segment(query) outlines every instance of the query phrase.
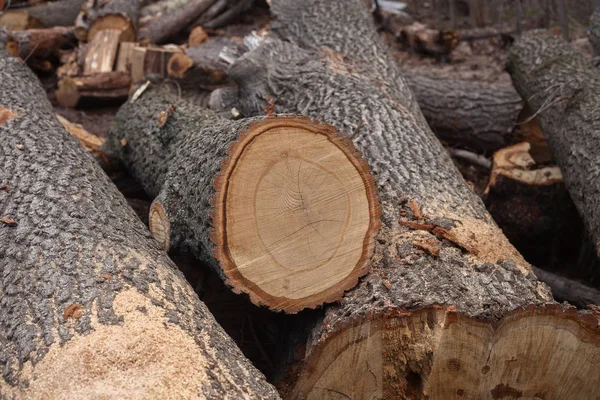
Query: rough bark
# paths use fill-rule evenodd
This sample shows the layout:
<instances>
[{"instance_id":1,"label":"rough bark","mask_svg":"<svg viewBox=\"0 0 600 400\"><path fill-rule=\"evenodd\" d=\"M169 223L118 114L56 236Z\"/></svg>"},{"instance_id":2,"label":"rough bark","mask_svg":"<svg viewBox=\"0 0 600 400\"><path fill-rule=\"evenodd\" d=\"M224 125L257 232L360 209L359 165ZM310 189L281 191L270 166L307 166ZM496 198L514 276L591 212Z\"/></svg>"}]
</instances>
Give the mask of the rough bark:
<instances>
[{"instance_id":1,"label":"rough bark","mask_svg":"<svg viewBox=\"0 0 600 400\"><path fill-rule=\"evenodd\" d=\"M160 44L163 43L176 34L180 32L212 6L216 0L191 0L184 2L172 2L174 7L169 7L157 14L155 18L147 18L140 29L138 37L141 40L148 40L152 43Z\"/></svg>"},{"instance_id":2,"label":"rough bark","mask_svg":"<svg viewBox=\"0 0 600 400\"><path fill-rule=\"evenodd\" d=\"M529 105L543 131L554 157L564 176L567 188L584 222L596 251L596 255L600 257L600 114L596 111L600 105L600 77L597 72L582 55L562 40L539 31L525 33L510 51L509 70L516 88ZM600 271L595 271L591 277L595 280L600 278Z\"/></svg>"},{"instance_id":3,"label":"rough bark","mask_svg":"<svg viewBox=\"0 0 600 400\"><path fill-rule=\"evenodd\" d=\"M253 303L266 305L273 309L294 312L339 299L344 291L355 285L359 276L365 273L375 231L379 224L379 214L369 172L346 142L338 142L332 129L305 118L265 117L230 121L179 99L180 95L171 85L146 89L139 98L129 100L119 112L105 152L118 156L154 200L150 213L150 229L165 248L178 253L191 253L212 266L235 291L248 293ZM331 254L324 258L314 255L319 251L328 255L330 239L324 229L325 225L340 226L340 243L332 242ZM353 217L364 215L366 224L364 233ZM263 148L268 149L255 164L255 152ZM333 150L338 149L325 157L317 148ZM347 175L342 168L347 163L354 173ZM349 250L342 247L350 243L359 245ZM361 186L365 189L366 200L362 201ZM244 168L251 168L251 173L245 176ZM334 174L341 176L333 180L327 177ZM357 251L355 259L346 256ZM253 205L247 211L242 204ZM327 194L332 186L337 192ZM263 228L268 220L270 229ZM336 231L326 231L336 237Z\"/></svg>"},{"instance_id":4,"label":"rough bark","mask_svg":"<svg viewBox=\"0 0 600 400\"><path fill-rule=\"evenodd\" d=\"M120 41L135 41L140 10L143 0L113 0L100 2L95 0L88 0L76 19L76 34L80 41L91 41L98 32L107 29L114 29L121 31Z\"/></svg>"},{"instance_id":5,"label":"rough bark","mask_svg":"<svg viewBox=\"0 0 600 400\"><path fill-rule=\"evenodd\" d=\"M3 279L0 284L0 342L3 377L0 381L0 396L4 398L71 398L76 397L171 398L176 396L215 398L279 398L274 390L244 357L222 330L175 266L161 250L109 179L59 123L41 85L23 63L2 52L0 56L0 86L3 94L0 111L0 181L4 189L0 191L0 215L15 222L0 224L0 256Z\"/></svg>"},{"instance_id":6,"label":"rough bark","mask_svg":"<svg viewBox=\"0 0 600 400\"><path fill-rule=\"evenodd\" d=\"M511 84L504 85L431 78L425 76L409 73L405 73L406 77L412 90L415 94L420 107L430 127L440 138L482 151L494 151L509 144L513 137L512 133L517 123L517 119L523 107L523 102Z\"/></svg>"},{"instance_id":7,"label":"rough bark","mask_svg":"<svg viewBox=\"0 0 600 400\"><path fill-rule=\"evenodd\" d=\"M24 30L32 28L49 28L57 26L73 26L81 7L85 0L62 0L58 1L54 1L31 7L6 11L0 15L0 25L5 25L8 30Z\"/></svg>"},{"instance_id":8,"label":"rough bark","mask_svg":"<svg viewBox=\"0 0 600 400\"><path fill-rule=\"evenodd\" d=\"M74 42L73 28L67 27L56 27L47 29L33 29L22 31L7 31L0 28L0 41L13 56L17 56L23 59L33 56L38 57L45 57L52 54L57 54L60 48Z\"/></svg>"},{"instance_id":9,"label":"rough bark","mask_svg":"<svg viewBox=\"0 0 600 400\"><path fill-rule=\"evenodd\" d=\"M506 387L533 396L538 384L528 385L507 376L506 361L514 358L509 350L515 345L537 348L540 332L534 326L547 320L547 334L565 344L578 341L582 331L595 344L577 354L597 366L598 332L587 328L597 326L597 318L590 314L578 315L563 313L558 309L533 307L551 300L547 287L536 280L529 267L497 228L482 203L459 175L441 144L423 121L410 90L387 58L385 47L377 37L369 15L362 2L289 1L279 0L271 4L278 22L273 28L289 42L270 39L235 62L229 73L239 86L239 108L245 116L259 114L270 103L276 112L299 113L328 122L352 140L370 164L377 183L382 204L383 225L378 236L370 273L336 305L328 306L321 320L303 327L310 332L297 351L302 361L281 380L283 393L292 398L322 398L328 395L353 398L444 398L464 394L476 398L495 396ZM586 396L597 389L591 382L576 388L562 389L554 376L544 393ZM552 368L530 351L517 368L534 365L537 371L550 372ZM482 338L463 352L448 352L462 335ZM593 368L577 369L571 376L598 381ZM493 371L484 381L466 382L458 378L463 372L470 376ZM532 310L506 317L513 309L530 305ZM505 343L504 351L489 352L498 341ZM530 327L520 332L511 330L514 322ZM573 325L566 337L562 338L563 327ZM560 358L568 364L571 354L561 353ZM542 353L550 356L554 350L545 347ZM488 324L477 322L469 317L489 320ZM494 321L502 318L501 327L496 330ZM437 335L446 327L449 335ZM394 79L384 78L387 70Z\"/></svg>"}]
</instances>

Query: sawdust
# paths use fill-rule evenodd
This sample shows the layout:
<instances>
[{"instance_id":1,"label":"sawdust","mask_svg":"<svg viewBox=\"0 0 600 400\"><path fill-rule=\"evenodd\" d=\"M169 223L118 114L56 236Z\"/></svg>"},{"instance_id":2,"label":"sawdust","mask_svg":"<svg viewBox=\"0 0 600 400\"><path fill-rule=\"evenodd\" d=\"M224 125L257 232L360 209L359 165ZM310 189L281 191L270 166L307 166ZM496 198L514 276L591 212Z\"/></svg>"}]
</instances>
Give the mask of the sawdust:
<instances>
[{"instance_id":1,"label":"sawdust","mask_svg":"<svg viewBox=\"0 0 600 400\"><path fill-rule=\"evenodd\" d=\"M129 399L159 399L202 398L201 386L208 381L206 371L206 356L191 336L177 325L167 323L163 309L152 304L150 300L135 289L128 289L115 296L114 311L125 319L122 325L104 325L99 323L95 317L93 323L94 331L86 335L75 337L63 345L53 344L44 358L34 366L29 361L24 365L22 378L29 380L29 387L20 389L0 383L0 391L5 398L68 399L106 399L110 398Z\"/></svg>"}]
</instances>

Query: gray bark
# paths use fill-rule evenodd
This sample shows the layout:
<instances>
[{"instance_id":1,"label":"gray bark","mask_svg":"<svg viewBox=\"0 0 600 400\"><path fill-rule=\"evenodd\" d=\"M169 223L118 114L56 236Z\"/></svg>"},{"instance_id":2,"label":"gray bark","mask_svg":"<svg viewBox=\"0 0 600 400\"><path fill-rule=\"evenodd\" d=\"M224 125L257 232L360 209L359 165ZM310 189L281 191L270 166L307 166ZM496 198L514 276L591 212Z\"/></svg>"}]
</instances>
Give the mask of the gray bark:
<instances>
[{"instance_id":1,"label":"gray bark","mask_svg":"<svg viewBox=\"0 0 600 400\"><path fill-rule=\"evenodd\" d=\"M526 33L515 45L510 52L509 68L515 87L533 110L545 136L556 161L561 168L568 189L596 249L596 254L600 256L600 114L596 111L600 105L600 77L597 72L582 55L561 39L551 37L544 32L534 31ZM594 271L592 279L600 279L600 271Z\"/></svg>"},{"instance_id":2,"label":"gray bark","mask_svg":"<svg viewBox=\"0 0 600 400\"><path fill-rule=\"evenodd\" d=\"M218 325L173 263L159 247L113 184L78 143L59 123L39 81L23 63L2 52L0 56L0 163L0 217L15 220L14 224L0 223L0 348L0 365L4 375L0 380L0 398L20 398L41 396L37 389L46 376L40 375L39 368L63 371L63 363L74 361L66 355L76 344L96 338L81 355L70 357L90 359L85 369L72 370L45 388L44 396L62 396L78 385L82 373L94 383L91 371L104 366L94 364L97 349L106 341L118 340L114 335L125 334L136 319L161 330L163 339L178 333L202 356L197 365L178 365L183 369L203 369L207 381L188 383L178 389L192 389L197 397L218 398L278 398L276 392L250 364ZM137 360L147 351L158 351L151 362L178 362L185 354L176 346L167 350L159 343L151 348L133 346L125 350ZM116 300L128 295L146 301L148 306L119 312ZM121 371L127 382L141 377L129 375L132 365L120 365ZM147 390L159 390L165 383L153 381L150 374ZM144 343L148 336L118 338L119 340ZM103 390L117 391L119 383L110 382ZM95 334L109 328L112 333L101 339ZM176 388L180 378L172 375L170 383ZM153 321L150 312L157 312Z\"/></svg>"},{"instance_id":3,"label":"gray bark","mask_svg":"<svg viewBox=\"0 0 600 400\"><path fill-rule=\"evenodd\" d=\"M594 288L574 280L569 279L551 272L534 267L534 271L538 279L546 283L550 286L555 297L556 298L561 301L566 301L579 307L585 308L589 304L600 305L600 291Z\"/></svg>"},{"instance_id":4,"label":"gray bark","mask_svg":"<svg viewBox=\"0 0 600 400\"><path fill-rule=\"evenodd\" d=\"M513 137L512 133L517 123L517 119L523 107L523 103L520 97L512 85L488 84L484 83L431 78L417 74L405 73L406 77L412 90L415 94L419 105L430 127L440 138L464 145L479 150L494 151L509 144Z\"/></svg>"},{"instance_id":5,"label":"gray bark","mask_svg":"<svg viewBox=\"0 0 600 400\"><path fill-rule=\"evenodd\" d=\"M214 194L214 179L220 169L221 162L227 157L227 148L250 123L263 118L232 121L221 118L212 111L203 109L181 98L173 86L163 85L148 88L141 97L132 102L131 99L120 108L106 144L102 149L110 157L120 159L132 175L139 182L150 197L160 201L166 211L171 227L170 249L177 253L191 253L196 257L207 262L225 279L225 275L212 255L215 246L210 239L212 206L211 201ZM159 112L168 110L172 104L176 110L163 126L159 128L158 117ZM185 199L190 206L182 206L181 199ZM126 140L126 146L121 145L122 138ZM185 172L191 166L195 167L193 171Z\"/></svg>"}]
</instances>

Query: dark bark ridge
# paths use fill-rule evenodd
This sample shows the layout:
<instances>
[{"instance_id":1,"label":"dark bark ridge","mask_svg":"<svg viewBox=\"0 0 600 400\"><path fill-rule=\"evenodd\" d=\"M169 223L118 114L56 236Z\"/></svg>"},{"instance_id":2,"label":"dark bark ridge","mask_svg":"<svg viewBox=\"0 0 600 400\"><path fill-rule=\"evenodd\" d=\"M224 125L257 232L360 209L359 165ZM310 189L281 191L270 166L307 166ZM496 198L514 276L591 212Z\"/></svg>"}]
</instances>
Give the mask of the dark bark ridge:
<instances>
[{"instance_id":1,"label":"dark bark ridge","mask_svg":"<svg viewBox=\"0 0 600 400\"><path fill-rule=\"evenodd\" d=\"M195 394L217 399L232 395L243 397L261 394L266 398L277 398L276 393L250 364L217 324L176 267L161 250L114 185L77 142L59 123L40 83L21 61L0 53L0 84L3 95L0 106L0 181L5 190L0 190L0 216L15 220L16 227L0 223L0 270L3 276L0 285L0 364L4 373L0 389L0 397L13 397L18 390L33 390L37 383L27 371L40 367L48 353L59 354L71 344L94 337L94 332L105 328L129 326L133 314L159 310L157 318L165 318L158 325L182 330L206 357L207 381L198 385ZM130 292L148 302L148 306L119 315L115 308L115 300ZM60 369L61 364L56 361L50 369ZM70 386L56 382L65 391Z\"/></svg>"},{"instance_id":2,"label":"dark bark ridge","mask_svg":"<svg viewBox=\"0 0 600 400\"><path fill-rule=\"evenodd\" d=\"M600 255L600 114L596 111L600 105L600 77L597 72L581 54L560 39L539 31L532 31L523 35L510 51L509 69L515 86L533 111L546 137L552 152L564 176L567 188L583 220L592 240L598 256Z\"/></svg>"}]
</instances>

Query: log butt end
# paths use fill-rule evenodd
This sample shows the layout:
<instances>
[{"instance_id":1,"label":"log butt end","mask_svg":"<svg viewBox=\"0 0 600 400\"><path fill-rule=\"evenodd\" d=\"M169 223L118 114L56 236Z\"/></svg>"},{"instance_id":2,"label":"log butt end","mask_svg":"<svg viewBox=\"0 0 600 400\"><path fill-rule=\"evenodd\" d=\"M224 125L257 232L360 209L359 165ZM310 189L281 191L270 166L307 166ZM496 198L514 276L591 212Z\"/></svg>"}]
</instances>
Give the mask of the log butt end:
<instances>
[{"instance_id":1,"label":"log butt end","mask_svg":"<svg viewBox=\"0 0 600 400\"><path fill-rule=\"evenodd\" d=\"M279 385L283 398L301 399L326 398L333 394L343 398L361 399L384 398L407 399L441 398L445 399L476 398L503 398L514 397L552 399L594 397L600 378L597 372L600 349L598 315L591 312L579 312L572 306L546 305L516 311L497 322L484 322L462 316L452 310L440 308L430 308L412 312L404 312L346 323L342 329L322 335L301 368L294 383L286 382Z\"/></svg>"},{"instance_id":2,"label":"log butt end","mask_svg":"<svg viewBox=\"0 0 600 400\"><path fill-rule=\"evenodd\" d=\"M301 117L269 117L259 122L253 123L228 150L228 157L222 164L220 173L215 180L215 187L212 240L216 245L215 256L220 262L228 282L234 289L248 293L254 303L292 313L337 300L368 271L380 214L376 189L367 164L349 142L340 138L333 127Z\"/></svg>"}]
</instances>

